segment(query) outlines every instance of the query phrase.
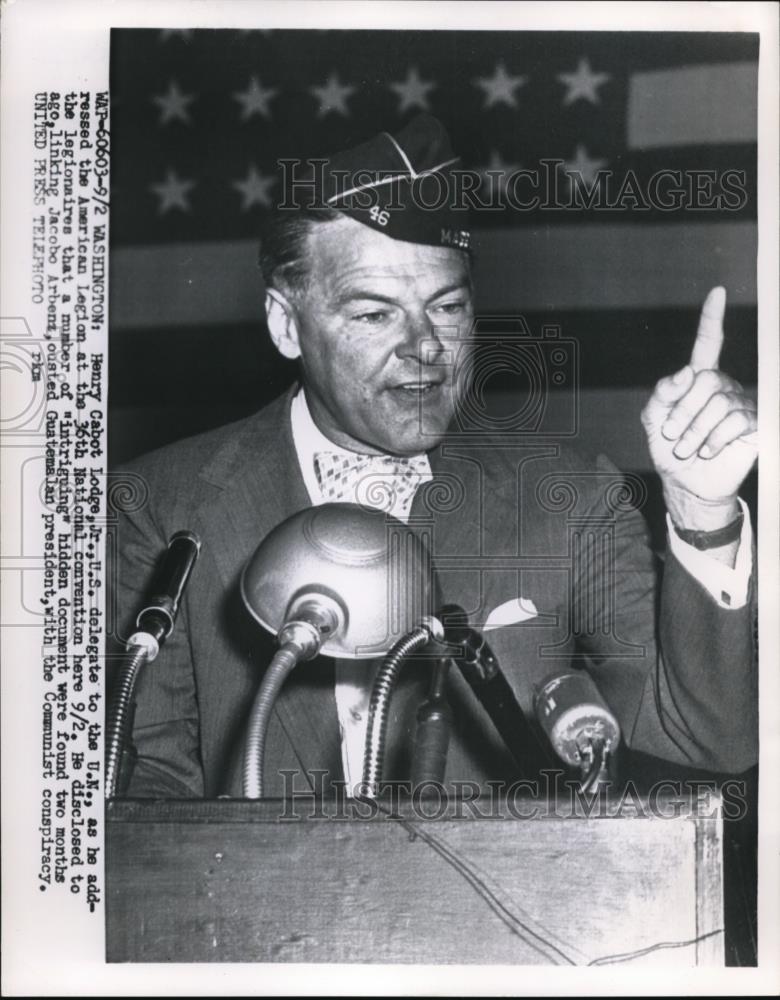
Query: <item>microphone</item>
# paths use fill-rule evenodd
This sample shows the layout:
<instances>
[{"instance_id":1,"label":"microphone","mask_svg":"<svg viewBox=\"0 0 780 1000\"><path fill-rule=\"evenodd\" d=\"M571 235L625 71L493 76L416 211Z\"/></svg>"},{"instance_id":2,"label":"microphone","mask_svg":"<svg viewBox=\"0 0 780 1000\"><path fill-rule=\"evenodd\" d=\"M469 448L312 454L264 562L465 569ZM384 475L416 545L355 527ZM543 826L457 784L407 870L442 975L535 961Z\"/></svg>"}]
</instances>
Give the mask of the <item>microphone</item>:
<instances>
[{"instance_id":1,"label":"microphone","mask_svg":"<svg viewBox=\"0 0 780 1000\"><path fill-rule=\"evenodd\" d=\"M136 621L137 632L127 641L129 645L143 645L148 648L147 661L151 662L158 654L160 646L173 630L182 597L199 554L201 544L199 539L192 531L182 530L171 536L165 556L155 579L155 588L152 596L138 615Z\"/></svg>"},{"instance_id":2,"label":"microphone","mask_svg":"<svg viewBox=\"0 0 780 1000\"><path fill-rule=\"evenodd\" d=\"M173 631L181 600L198 557L201 543L196 534L185 530L171 536L164 559L155 577L153 595L138 615L136 621L136 631L127 641L127 649L121 663L107 716L106 737L106 774L105 797L109 799L125 789L131 776L135 758L135 751L131 741L134 710L133 695L141 667L157 658L162 645Z\"/></svg>"},{"instance_id":3,"label":"microphone","mask_svg":"<svg viewBox=\"0 0 780 1000\"><path fill-rule=\"evenodd\" d=\"M584 791L593 791L608 780L608 758L619 745L621 734L619 723L607 705L591 676L584 670L551 676L538 687L535 697L535 709L537 717L558 757L568 766L579 770Z\"/></svg>"},{"instance_id":4,"label":"microphone","mask_svg":"<svg viewBox=\"0 0 780 1000\"><path fill-rule=\"evenodd\" d=\"M369 799L377 796L382 773L386 732L390 697L404 661L425 647L439 659L453 659L485 710L523 773L535 775L551 765L545 746L529 724L489 645L481 634L469 626L466 612L459 605L449 604L424 620L391 650L377 673L371 695L364 759L362 794ZM444 696L447 669L438 663L434 670L431 695L418 714L418 751L414 777L443 776L450 731L450 718Z\"/></svg>"},{"instance_id":5,"label":"microphone","mask_svg":"<svg viewBox=\"0 0 780 1000\"><path fill-rule=\"evenodd\" d=\"M507 748L524 775L534 777L552 764L546 748L535 730L528 721L491 648L482 634L469 626L467 614L459 605L448 604L437 613L444 627L445 642L457 648L454 658L463 676L487 713Z\"/></svg>"},{"instance_id":6,"label":"microphone","mask_svg":"<svg viewBox=\"0 0 780 1000\"><path fill-rule=\"evenodd\" d=\"M380 511L348 503L330 503L303 509L274 528L263 540L247 564L241 577L241 594L248 611L257 622L284 642L283 629L303 609L310 615L324 608L335 620L319 633L319 649L323 654L348 659L368 659L386 654L392 646L430 611L433 570L430 555L422 539L400 520Z\"/></svg>"},{"instance_id":7,"label":"microphone","mask_svg":"<svg viewBox=\"0 0 780 1000\"><path fill-rule=\"evenodd\" d=\"M382 512L347 503L329 503L302 510L277 526L261 543L242 573L241 592L248 611L263 627L277 636L278 648L264 676L253 705L244 750L243 789L246 798L263 798L263 771L267 728L275 698L296 664L322 653L342 658L370 659L388 652L429 612L433 573L430 556L421 538L402 522Z\"/></svg>"},{"instance_id":8,"label":"microphone","mask_svg":"<svg viewBox=\"0 0 780 1000\"><path fill-rule=\"evenodd\" d=\"M446 764L452 726L452 711L446 699L445 688L451 662L449 656L440 656L434 662L428 696L418 709L411 778L413 789L421 787L425 783L443 784L446 770Z\"/></svg>"}]
</instances>

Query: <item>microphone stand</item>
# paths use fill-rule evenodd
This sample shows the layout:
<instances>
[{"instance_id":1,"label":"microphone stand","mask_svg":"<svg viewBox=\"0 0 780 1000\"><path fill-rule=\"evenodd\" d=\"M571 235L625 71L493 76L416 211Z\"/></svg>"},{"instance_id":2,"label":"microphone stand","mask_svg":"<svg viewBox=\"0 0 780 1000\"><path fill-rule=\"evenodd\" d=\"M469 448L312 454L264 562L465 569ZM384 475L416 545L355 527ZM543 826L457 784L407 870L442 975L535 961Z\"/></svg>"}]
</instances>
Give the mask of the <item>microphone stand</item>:
<instances>
[{"instance_id":1,"label":"microphone stand","mask_svg":"<svg viewBox=\"0 0 780 1000\"><path fill-rule=\"evenodd\" d=\"M377 796L383 768L390 698L403 665L413 654L429 643L432 638L440 641L444 635L441 624L437 618L430 615L395 644L385 658L376 677L371 693L364 759L363 775L360 792L363 797L373 799Z\"/></svg>"},{"instance_id":2,"label":"microphone stand","mask_svg":"<svg viewBox=\"0 0 780 1000\"><path fill-rule=\"evenodd\" d=\"M447 642L457 648L454 659L462 675L485 710L523 775L535 778L542 770L550 768L553 763L540 736L529 723L492 650L482 634L468 626L466 613L456 605L447 605L439 612L445 627Z\"/></svg>"},{"instance_id":3,"label":"microphone stand","mask_svg":"<svg viewBox=\"0 0 780 1000\"><path fill-rule=\"evenodd\" d=\"M445 688L452 660L448 655L438 657L434 663L428 696L418 710L412 770L412 789L418 788L426 783L442 785L444 781L448 749L451 735L452 719L452 711L446 699Z\"/></svg>"},{"instance_id":4,"label":"microphone stand","mask_svg":"<svg viewBox=\"0 0 780 1000\"><path fill-rule=\"evenodd\" d=\"M331 637L343 627L345 612L336 600L326 595L313 593L304 595L291 610L288 620L278 634L279 646L268 667L253 703L245 742L243 764L243 797L251 799L259 799L264 797L264 767L267 730L275 700L287 677L299 662L313 658L318 654L326 638Z\"/></svg>"},{"instance_id":5,"label":"microphone stand","mask_svg":"<svg viewBox=\"0 0 780 1000\"><path fill-rule=\"evenodd\" d=\"M276 695L297 663L322 653L354 659L371 659L388 651L398 635L403 635L400 646L407 642L409 625L419 621L430 607L431 569L429 556L423 540L402 522L379 511L369 511L355 504L327 503L299 511L273 529L262 541L241 574L241 595L248 610L258 623L278 636L279 647L264 675L252 709L244 750L243 793L246 798L261 798L264 790L263 771L268 724ZM396 642L395 654L405 655Z\"/></svg>"},{"instance_id":6,"label":"microphone stand","mask_svg":"<svg viewBox=\"0 0 780 1000\"><path fill-rule=\"evenodd\" d=\"M398 642L385 659L375 680L371 695L361 794L367 798L376 798L382 774L390 697L403 664L408 657L433 640L445 650L447 659L453 659L490 718L522 774L535 776L553 764L541 738L528 722L492 651L482 635L469 627L465 611L457 605L446 605ZM424 704L421 710L423 717L422 743L438 743L438 748L422 766L435 765L437 775L446 761L446 749L449 739L449 727L442 708L445 671L439 667L439 677L434 671L433 706ZM427 733L426 714L439 717L431 735Z\"/></svg>"},{"instance_id":7,"label":"microphone stand","mask_svg":"<svg viewBox=\"0 0 780 1000\"><path fill-rule=\"evenodd\" d=\"M124 793L130 780L137 753L132 743L132 732L135 709L133 695L141 668L156 658L162 645L172 632L182 596L199 554L200 542L196 535L188 531L179 531L172 536L158 577L155 595L138 616L136 622L137 631L128 639L126 651L120 665L119 673L107 716L105 798L109 799Z\"/></svg>"}]
</instances>

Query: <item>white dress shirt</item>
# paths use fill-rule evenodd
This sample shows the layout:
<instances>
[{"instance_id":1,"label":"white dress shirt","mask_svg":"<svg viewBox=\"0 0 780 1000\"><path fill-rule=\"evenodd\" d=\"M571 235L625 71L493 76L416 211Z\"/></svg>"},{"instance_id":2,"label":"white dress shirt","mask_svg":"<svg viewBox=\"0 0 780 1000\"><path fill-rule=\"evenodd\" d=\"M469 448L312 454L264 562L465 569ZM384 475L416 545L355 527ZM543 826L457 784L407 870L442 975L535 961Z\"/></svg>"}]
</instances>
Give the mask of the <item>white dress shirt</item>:
<instances>
[{"instance_id":1,"label":"white dress shirt","mask_svg":"<svg viewBox=\"0 0 780 1000\"><path fill-rule=\"evenodd\" d=\"M366 661L336 659L335 664L335 695L341 739L342 762L348 793L361 782L370 695L375 672ZM667 523L671 550L682 565L710 594L722 608L738 609L746 603L752 564L752 533L749 511L741 499L744 520L735 566L731 568L683 541L676 533L667 514ZM291 414L292 434L304 483L313 507L326 502L321 492L314 465L314 457L317 452L325 451L346 456L353 453L329 440L315 424L308 407L304 391L300 389L292 401ZM387 511L404 522L408 521L412 496L405 503ZM426 456L422 456L428 468L428 479L432 478ZM358 503L358 497L347 498ZM424 475L419 482L427 481Z\"/></svg>"},{"instance_id":2,"label":"white dress shirt","mask_svg":"<svg viewBox=\"0 0 780 1000\"><path fill-rule=\"evenodd\" d=\"M342 761L348 793L361 783L370 696L376 665L376 661L335 659L335 695L341 740ZM326 502L321 492L314 465L314 454L324 451L349 456L351 452L327 439L315 424L308 407L302 388L292 400L291 414L292 434L303 479L313 507ZM406 500L392 506L387 512L404 522L408 521L413 493ZM419 478L418 485L432 478L427 456L421 456L428 471ZM357 496L345 497L346 502L358 502ZM361 503L366 506L368 499L361 496Z\"/></svg>"},{"instance_id":3,"label":"white dress shirt","mask_svg":"<svg viewBox=\"0 0 780 1000\"><path fill-rule=\"evenodd\" d=\"M738 501L742 510L744 517L734 568L713 558L704 551L699 550L685 542L679 537L674 529L670 516L667 513L667 525L670 548L680 563L710 594L721 608L739 609L747 603L749 583L752 570L752 530L749 509L740 497Z\"/></svg>"}]
</instances>

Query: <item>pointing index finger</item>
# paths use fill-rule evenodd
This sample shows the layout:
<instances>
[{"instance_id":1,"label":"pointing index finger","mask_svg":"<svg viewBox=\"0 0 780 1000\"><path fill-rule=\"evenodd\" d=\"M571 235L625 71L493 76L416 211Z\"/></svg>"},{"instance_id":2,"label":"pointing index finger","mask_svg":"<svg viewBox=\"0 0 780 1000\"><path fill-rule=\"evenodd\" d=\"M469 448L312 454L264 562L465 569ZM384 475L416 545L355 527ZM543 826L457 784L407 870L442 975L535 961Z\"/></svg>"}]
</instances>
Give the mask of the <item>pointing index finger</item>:
<instances>
[{"instance_id":1,"label":"pointing index finger","mask_svg":"<svg viewBox=\"0 0 780 1000\"><path fill-rule=\"evenodd\" d=\"M691 353L690 364L694 371L700 371L708 369L717 369L724 338L723 323L726 300L726 290L721 286L717 286L710 291L706 298L702 308L696 339Z\"/></svg>"}]
</instances>

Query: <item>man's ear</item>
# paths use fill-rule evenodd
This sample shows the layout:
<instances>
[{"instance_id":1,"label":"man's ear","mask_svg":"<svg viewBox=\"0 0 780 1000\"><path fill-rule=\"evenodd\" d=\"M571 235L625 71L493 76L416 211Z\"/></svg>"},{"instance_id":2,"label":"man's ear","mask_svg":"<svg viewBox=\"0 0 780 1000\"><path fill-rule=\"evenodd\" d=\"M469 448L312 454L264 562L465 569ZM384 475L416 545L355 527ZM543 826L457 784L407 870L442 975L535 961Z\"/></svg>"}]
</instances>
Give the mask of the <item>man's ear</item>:
<instances>
[{"instance_id":1,"label":"man's ear","mask_svg":"<svg viewBox=\"0 0 780 1000\"><path fill-rule=\"evenodd\" d=\"M290 303L285 296L275 289L270 289L266 291L265 304L267 324L273 343L282 356L292 360L300 357L300 351L298 331L293 309Z\"/></svg>"}]
</instances>

